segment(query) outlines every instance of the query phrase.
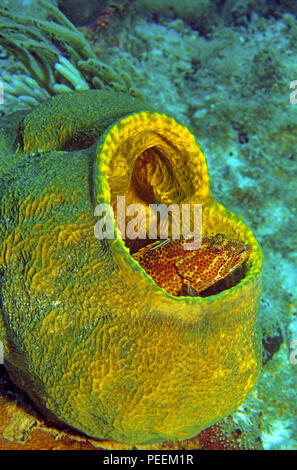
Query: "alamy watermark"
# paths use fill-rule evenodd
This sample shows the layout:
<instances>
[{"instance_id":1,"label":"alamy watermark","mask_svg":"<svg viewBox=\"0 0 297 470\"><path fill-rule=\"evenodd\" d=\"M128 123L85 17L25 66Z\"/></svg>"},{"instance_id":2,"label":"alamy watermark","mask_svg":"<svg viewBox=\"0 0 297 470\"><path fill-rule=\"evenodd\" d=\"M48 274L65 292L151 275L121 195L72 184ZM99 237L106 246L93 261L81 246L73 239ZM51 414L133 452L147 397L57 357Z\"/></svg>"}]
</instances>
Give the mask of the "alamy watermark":
<instances>
[{"instance_id":1,"label":"alamy watermark","mask_svg":"<svg viewBox=\"0 0 297 470\"><path fill-rule=\"evenodd\" d=\"M125 196L117 196L116 208L116 222L113 208L108 204L103 203L96 206L94 215L100 217L94 228L95 235L98 240L119 238L132 240L139 239L167 239L169 235L169 213L171 224L171 233L170 238L175 239L179 239L182 237L187 240L184 244L184 249L189 250L194 250L200 248L202 241L202 204L177 204L173 203L169 205L163 204L150 204L146 206L136 203L125 206Z\"/></svg>"}]
</instances>

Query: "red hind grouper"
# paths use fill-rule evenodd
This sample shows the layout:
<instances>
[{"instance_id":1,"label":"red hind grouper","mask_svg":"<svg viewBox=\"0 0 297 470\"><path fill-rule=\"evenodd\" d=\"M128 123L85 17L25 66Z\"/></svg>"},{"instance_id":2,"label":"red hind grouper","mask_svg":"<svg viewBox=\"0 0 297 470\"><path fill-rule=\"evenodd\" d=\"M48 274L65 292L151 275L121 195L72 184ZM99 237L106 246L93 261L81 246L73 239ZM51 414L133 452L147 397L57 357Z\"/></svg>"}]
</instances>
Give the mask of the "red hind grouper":
<instances>
[{"instance_id":1,"label":"red hind grouper","mask_svg":"<svg viewBox=\"0 0 297 470\"><path fill-rule=\"evenodd\" d=\"M163 288L169 293L176 296L183 295L197 296L201 292L225 277L241 265L248 257L251 251L251 247L242 241L230 239L221 234L212 236L203 237L201 247L196 250L188 250L184 249L184 244L190 240L180 239L157 241L141 249L132 256L140 265L154 280L157 285Z\"/></svg>"}]
</instances>

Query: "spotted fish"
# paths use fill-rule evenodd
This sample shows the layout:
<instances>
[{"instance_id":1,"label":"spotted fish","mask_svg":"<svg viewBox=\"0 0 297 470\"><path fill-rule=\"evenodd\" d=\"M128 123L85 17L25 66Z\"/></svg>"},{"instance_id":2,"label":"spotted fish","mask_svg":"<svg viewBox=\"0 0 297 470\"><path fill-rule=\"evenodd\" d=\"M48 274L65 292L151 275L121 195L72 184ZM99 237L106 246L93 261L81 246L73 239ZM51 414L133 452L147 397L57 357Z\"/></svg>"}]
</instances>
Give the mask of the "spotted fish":
<instances>
[{"instance_id":1,"label":"spotted fish","mask_svg":"<svg viewBox=\"0 0 297 470\"><path fill-rule=\"evenodd\" d=\"M185 295L196 296L203 291L225 277L241 265L248 257L251 251L251 247L242 241L230 239L221 234L213 236L207 236L202 238L202 243L199 249L189 250L184 248L184 244L190 240L180 239L157 241L141 249L132 256L140 265L154 280L157 285L163 288L169 293L176 296Z\"/></svg>"}]
</instances>

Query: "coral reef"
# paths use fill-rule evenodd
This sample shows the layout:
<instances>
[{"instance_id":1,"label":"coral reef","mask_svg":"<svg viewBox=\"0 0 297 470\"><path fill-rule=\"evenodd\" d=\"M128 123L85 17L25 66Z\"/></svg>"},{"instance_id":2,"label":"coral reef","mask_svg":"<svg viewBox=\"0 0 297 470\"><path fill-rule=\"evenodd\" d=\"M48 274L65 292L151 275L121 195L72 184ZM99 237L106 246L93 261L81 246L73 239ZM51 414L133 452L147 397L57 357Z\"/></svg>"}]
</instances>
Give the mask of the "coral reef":
<instances>
[{"instance_id":1,"label":"coral reef","mask_svg":"<svg viewBox=\"0 0 297 470\"><path fill-rule=\"evenodd\" d=\"M189 127L197 136L207 154L213 193L227 206L245 218L258 236L264 252L265 266L263 277L263 293L260 306L260 317L264 340L264 366L261 378L251 399L250 394L237 418L249 423L248 417L261 413L262 417L262 437L265 448L281 449L296 448L297 437L296 414L296 394L297 366L290 363L290 343L297 339L296 242L297 221L296 150L296 106L290 104L290 82L297 78L295 54L297 35L295 1L231 1L225 2L213 2L216 6L213 19L204 28L199 25L199 14L195 25L184 18L182 12L164 14L163 2L154 8L141 7L135 16L136 1L116 28L106 28L100 38L103 44L99 60L111 68L116 77L126 74L145 99L154 98L155 108L164 111ZM3 57L0 74L7 70L9 86L19 85L15 74L32 77L19 62ZM6 114L23 106L21 101L33 99L34 91L26 89L20 100L8 101L0 108ZM56 79L60 84L74 89L73 85L59 75ZM87 79L83 70L78 69L82 79ZM77 69L76 62L70 61Z\"/></svg>"}]
</instances>

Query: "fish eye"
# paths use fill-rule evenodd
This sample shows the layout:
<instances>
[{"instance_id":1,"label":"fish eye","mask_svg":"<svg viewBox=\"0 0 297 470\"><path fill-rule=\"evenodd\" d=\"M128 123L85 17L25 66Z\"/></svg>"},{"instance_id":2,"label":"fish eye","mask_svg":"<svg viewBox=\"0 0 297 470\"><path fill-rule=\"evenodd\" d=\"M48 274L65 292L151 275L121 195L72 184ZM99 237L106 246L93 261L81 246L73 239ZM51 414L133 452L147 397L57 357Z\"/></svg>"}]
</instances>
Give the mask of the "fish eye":
<instances>
[{"instance_id":1,"label":"fish eye","mask_svg":"<svg viewBox=\"0 0 297 470\"><path fill-rule=\"evenodd\" d=\"M213 247L212 250L215 254L220 254L223 250L223 248L218 246L217 247Z\"/></svg>"}]
</instances>

